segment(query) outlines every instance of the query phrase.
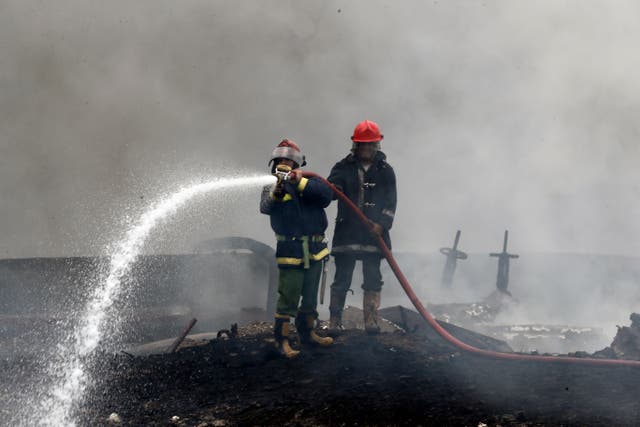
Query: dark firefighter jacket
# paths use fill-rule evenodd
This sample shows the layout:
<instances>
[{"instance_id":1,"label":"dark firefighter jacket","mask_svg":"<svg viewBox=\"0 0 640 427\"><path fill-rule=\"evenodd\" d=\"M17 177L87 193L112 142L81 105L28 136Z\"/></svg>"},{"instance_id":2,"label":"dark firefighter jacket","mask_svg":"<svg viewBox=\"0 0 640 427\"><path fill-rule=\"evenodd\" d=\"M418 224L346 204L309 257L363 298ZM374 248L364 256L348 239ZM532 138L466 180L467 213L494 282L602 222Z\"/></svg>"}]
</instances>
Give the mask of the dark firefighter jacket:
<instances>
[{"instance_id":1,"label":"dark firefighter jacket","mask_svg":"<svg viewBox=\"0 0 640 427\"><path fill-rule=\"evenodd\" d=\"M277 263L280 268L308 268L310 262L320 261L330 254L324 239L324 233L328 224L324 208L330 204L333 192L327 185L317 178L302 178L297 185L289 182L284 183L285 196L279 200L273 195L271 186L264 187L262 194L260 206L260 212L269 215L272 228L276 234L277 241L276 256Z\"/></svg>"},{"instance_id":2,"label":"dark firefighter jacket","mask_svg":"<svg viewBox=\"0 0 640 427\"><path fill-rule=\"evenodd\" d=\"M355 156L351 153L332 168L328 180L341 190L352 202L358 206L369 219L381 225L384 231L382 236L386 244L391 248L389 230L392 226L395 214L397 194L396 189L396 180L394 170L386 161L386 156L383 152L378 151L369 169L365 171ZM339 201L335 229L332 246L332 254L348 253L359 255L370 253L380 254L375 238L369 233L369 227L363 224L358 218L343 202Z\"/></svg>"}]
</instances>

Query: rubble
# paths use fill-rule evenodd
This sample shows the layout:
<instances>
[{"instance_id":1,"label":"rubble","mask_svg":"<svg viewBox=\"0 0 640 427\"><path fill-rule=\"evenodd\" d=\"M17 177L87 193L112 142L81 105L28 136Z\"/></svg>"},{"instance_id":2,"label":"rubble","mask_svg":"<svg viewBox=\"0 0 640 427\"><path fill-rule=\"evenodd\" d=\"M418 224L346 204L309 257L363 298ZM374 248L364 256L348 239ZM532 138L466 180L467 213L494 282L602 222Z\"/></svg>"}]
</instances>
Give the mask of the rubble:
<instances>
[{"instance_id":1,"label":"rubble","mask_svg":"<svg viewBox=\"0 0 640 427\"><path fill-rule=\"evenodd\" d=\"M440 320L458 325L464 327L472 327L478 324L485 324L494 322L498 314L510 306L518 304L517 300L511 296L503 292L496 290L481 301L470 303L428 304L427 308L432 315Z\"/></svg>"},{"instance_id":2,"label":"rubble","mask_svg":"<svg viewBox=\"0 0 640 427\"><path fill-rule=\"evenodd\" d=\"M568 325L524 324L499 324L496 320L500 314L516 308L519 303L517 299L503 292L496 290L479 302L469 303L431 304L426 307L435 318L448 324L454 324L497 339L503 341L515 351L527 353L533 352L559 354L582 349L592 351L601 347L610 340L604 331L598 328Z\"/></svg>"},{"instance_id":3,"label":"rubble","mask_svg":"<svg viewBox=\"0 0 640 427\"><path fill-rule=\"evenodd\" d=\"M617 333L613 340L612 344L604 349L595 353L593 356L605 358L635 360L640 360L640 314L636 313L630 314L631 326L618 326Z\"/></svg>"},{"instance_id":4,"label":"rubble","mask_svg":"<svg viewBox=\"0 0 640 427\"><path fill-rule=\"evenodd\" d=\"M396 306L380 310L380 316L391 321L405 330L416 336L423 337L434 343L438 343L444 346L448 345L432 327L415 311L400 306ZM445 322L437 320L440 325L448 332L455 337L464 342L477 348L501 352L511 352L513 351L506 342L483 335L477 333L467 329Z\"/></svg>"},{"instance_id":5,"label":"rubble","mask_svg":"<svg viewBox=\"0 0 640 427\"><path fill-rule=\"evenodd\" d=\"M126 425L165 425L175 414L180 414L179 425L267 425L288 426L359 425L510 425L527 426L571 424L584 426L631 425L636 424L640 406L637 396L637 386L640 382L640 371L631 369L500 361L468 355L418 333L411 333L391 322L385 322L388 332L369 337L360 330L348 329L330 349L304 349L299 358L284 361L273 349L271 324L255 323L239 328L234 339L213 338L196 346L182 347L174 354L161 353L140 357L130 357L122 354L105 355L103 366L99 367L101 381L88 390L88 401L78 414L80 425L103 425L110 412L117 412ZM354 322L359 313L352 308L350 316ZM485 345L497 344L491 338ZM410 310L403 309L411 320Z\"/></svg>"}]
</instances>

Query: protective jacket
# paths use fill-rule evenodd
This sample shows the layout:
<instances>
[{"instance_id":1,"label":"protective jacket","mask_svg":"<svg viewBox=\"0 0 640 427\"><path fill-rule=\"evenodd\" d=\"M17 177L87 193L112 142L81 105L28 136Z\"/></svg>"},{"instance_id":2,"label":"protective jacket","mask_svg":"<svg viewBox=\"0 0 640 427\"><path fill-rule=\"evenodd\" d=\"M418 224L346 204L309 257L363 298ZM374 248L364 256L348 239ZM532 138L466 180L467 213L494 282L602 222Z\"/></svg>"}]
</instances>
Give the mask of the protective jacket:
<instances>
[{"instance_id":1,"label":"protective jacket","mask_svg":"<svg viewBox=\"0 0 640 427\"><path fill-rule=\"evenodd\" d=\"M386 244L391 248L389 230L392 226L395 214L397 197L395 173L393 169L386 161L386 155L378 150L370 167L365 171L357 157L351 154L339 162L332 168L328 180L344 193L350 200L360 208L367 218L381 225L383 229L383 238ZM369 228L359 220L357 216L341 201L339 202L332 247L332 254L349 253L357 255L376 253L380 253L374 236L369 232Z\"/></svg>"},{"instance_id":2,"label":"protective jacket","mask_svg":"<svg viewBox=\"0 0 640 427\"><path fill-rule=\"evenodd\" d=\"M271 227L276 234L277 243L276 254L277 265L281 268L309 268L310 263L320 261L330 254L323 236L328 224L324 209L331 203L333 191L321 180L313 178L302 178L296 185L289 182L283 182L284 197L280 198L274 196L271 186L264 187L261 198L260 212L270 216Z\"/></svg>"}]
</instances>

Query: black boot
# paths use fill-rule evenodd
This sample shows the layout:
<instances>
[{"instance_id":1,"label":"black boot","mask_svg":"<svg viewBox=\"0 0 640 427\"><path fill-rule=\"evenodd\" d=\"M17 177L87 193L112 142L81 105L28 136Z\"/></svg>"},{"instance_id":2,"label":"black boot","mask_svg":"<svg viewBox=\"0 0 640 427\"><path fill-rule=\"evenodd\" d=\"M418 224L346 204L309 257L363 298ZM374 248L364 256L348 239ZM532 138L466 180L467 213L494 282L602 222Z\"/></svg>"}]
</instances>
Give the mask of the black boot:
<instances>
[{"instance_id":1,"label":"black boot","mask_svg":"<svg viewBox=\"0 0 640 427\"><path fill-rule=\"evenodd\" d=\"M342 322L342 314L344 307L346 299L347 291L344 291L333 288L331 288L330 306L329 308L330 312L329 327L329 334L335 336L340 334L344 329Z\"/></svg>"}]
</instances>

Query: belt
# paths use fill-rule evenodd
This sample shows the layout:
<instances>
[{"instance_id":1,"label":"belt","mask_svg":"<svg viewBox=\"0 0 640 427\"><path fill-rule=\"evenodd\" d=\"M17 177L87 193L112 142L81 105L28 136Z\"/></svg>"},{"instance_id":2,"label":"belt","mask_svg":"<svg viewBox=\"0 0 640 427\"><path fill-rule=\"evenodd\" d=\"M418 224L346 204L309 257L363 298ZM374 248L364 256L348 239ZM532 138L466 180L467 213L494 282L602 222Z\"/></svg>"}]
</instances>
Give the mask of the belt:
<instances>
[{"instance_id":1,"label":"belt","mask_svg":"<svg viewBox=\"0 0 640 427\"><path fill-rule=\"evenodd\" d=\"M325 236L321 234L308 236L290 236L280 235L276 234L276 240L279 241L294 241L298 240L303 241L305 240L313 242L321 242L324 240Z\"/></svg>"},{"instance_id":2,"label":"belt","mask_svg":"<svg viewBox=\"0 0 640 427\"><path fill-rule=\"evenodd\" d=\"M307 269L310 267L310 262L309 241L316 242L322 242L324 239L324 235L300 236L292 236L276 235L276 241L302 241L303 256L304 268Z\"/></svg>"}]
</instances>

